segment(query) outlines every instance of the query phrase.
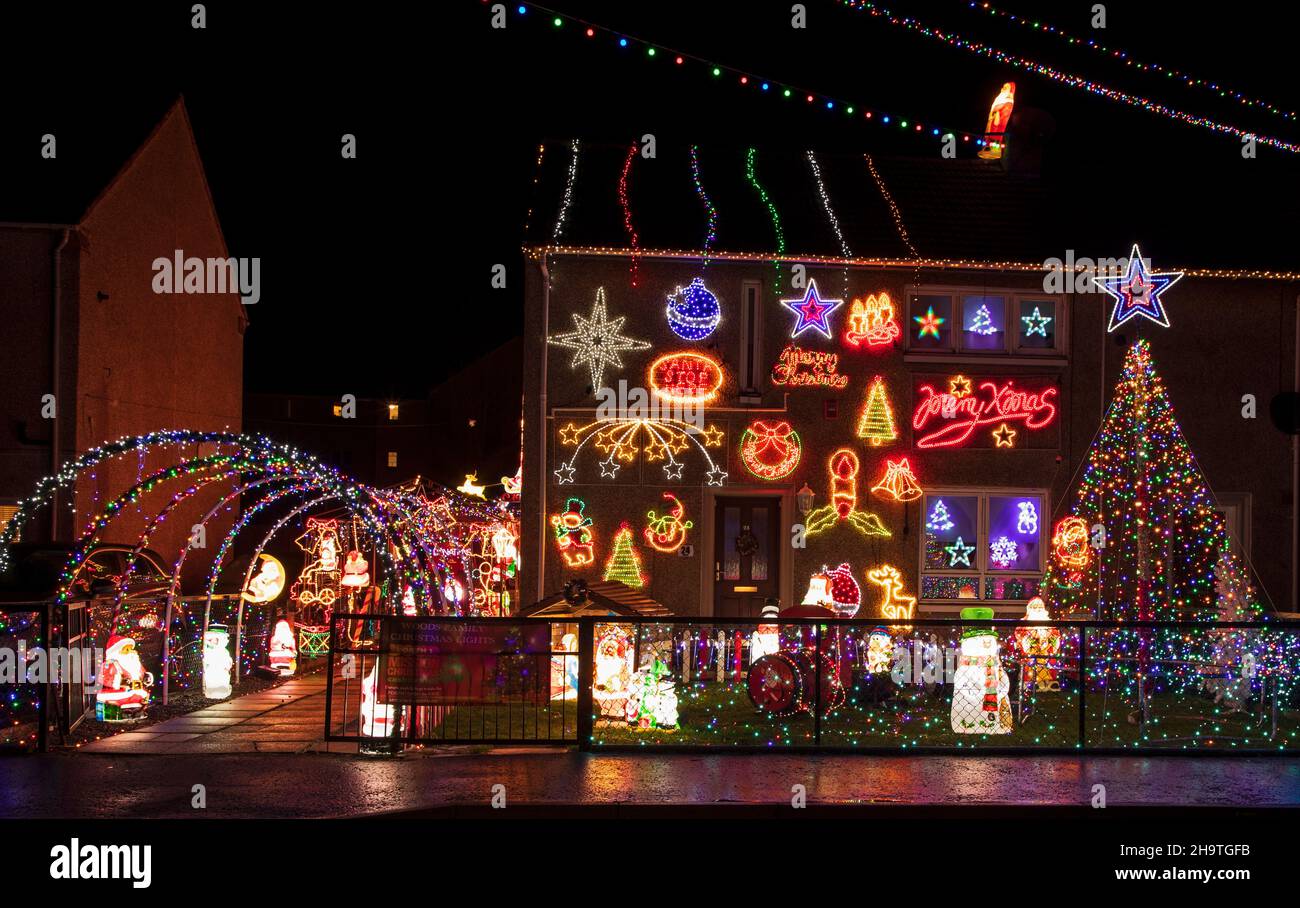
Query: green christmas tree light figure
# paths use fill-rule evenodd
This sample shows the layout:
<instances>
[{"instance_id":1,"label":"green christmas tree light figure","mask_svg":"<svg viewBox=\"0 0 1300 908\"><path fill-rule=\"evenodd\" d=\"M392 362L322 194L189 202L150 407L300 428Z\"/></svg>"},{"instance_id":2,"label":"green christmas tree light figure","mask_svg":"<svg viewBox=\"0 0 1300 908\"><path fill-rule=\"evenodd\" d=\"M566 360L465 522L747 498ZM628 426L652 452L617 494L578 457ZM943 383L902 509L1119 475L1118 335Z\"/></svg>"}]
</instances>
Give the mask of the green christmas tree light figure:
<instances>
[{"instance_id":1,"label":"green christmas tree light figure","mask_svg":"<svg viewBox=\"0 0 1300 908\"><path fill-rule=\"evenodd\" d=\"M607 581L614 580L632 588L641 588L646 582L641 570L641 559L634 546L632 528L625 521L617 533L614 541L612 553L606 565L603 580Z\"/></svg>"},{"instance_id":2,"label":"green christmas tree light figure","mask_svg":"<svg viewBox=\"0 0 1300 908\"><path fill-rule=\"evenodd\" d=\"M857 430L858 437L868 439L873 447L896 440L898 436L892 412L887 398L883 380L880 376L875 376L869 390L868 399L861 415Z\"/></svg>"}]
</instances>

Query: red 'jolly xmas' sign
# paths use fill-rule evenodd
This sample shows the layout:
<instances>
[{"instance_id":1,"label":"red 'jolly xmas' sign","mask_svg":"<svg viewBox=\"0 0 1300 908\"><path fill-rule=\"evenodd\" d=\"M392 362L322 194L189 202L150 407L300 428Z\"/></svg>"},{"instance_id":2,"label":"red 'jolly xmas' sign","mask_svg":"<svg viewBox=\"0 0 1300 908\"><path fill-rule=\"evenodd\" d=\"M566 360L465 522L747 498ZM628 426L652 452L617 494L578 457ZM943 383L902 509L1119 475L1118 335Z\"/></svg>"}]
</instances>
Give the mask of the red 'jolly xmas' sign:
<instances>
[{"instance_id":1,"label":"red 'jolly xmas' sign","mask_svg":"<svg viewBox=\"0 0 1300 908\"><path fill-rule=\"evenodd\" d=\"M948 380L947 390L937 390L930 382L917 385L916 405L912 421L917 449L966 445L981 427L994 426L992 437L996 447L1015 447L1016 425L1025 430L1037 430L1054 423L1057 413L1057 388L1051 386L1027 390L1016 387L1012 380L977 380L958 375Z\"/></svg>"}]
</instances>

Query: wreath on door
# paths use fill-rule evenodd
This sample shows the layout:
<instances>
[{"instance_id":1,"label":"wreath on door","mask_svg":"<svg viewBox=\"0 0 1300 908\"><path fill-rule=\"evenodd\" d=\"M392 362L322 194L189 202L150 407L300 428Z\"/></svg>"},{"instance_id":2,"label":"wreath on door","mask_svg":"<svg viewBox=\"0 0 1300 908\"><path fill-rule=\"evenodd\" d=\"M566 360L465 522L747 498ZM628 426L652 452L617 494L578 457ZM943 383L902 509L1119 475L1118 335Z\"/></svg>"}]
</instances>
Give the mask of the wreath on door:
<instances>
[{"instance_id":1,"label":"wreath on door","mask_svg":"<svg viewBox=\"0 0 1300 908\"><path fill-rule=\"evenodd\" d=\"M759 541L748 526L745 526L736 539L735 546L736 552L743 557L747 557L752 556L758 552L760 545Z\"/></svg>"}]
</instances>

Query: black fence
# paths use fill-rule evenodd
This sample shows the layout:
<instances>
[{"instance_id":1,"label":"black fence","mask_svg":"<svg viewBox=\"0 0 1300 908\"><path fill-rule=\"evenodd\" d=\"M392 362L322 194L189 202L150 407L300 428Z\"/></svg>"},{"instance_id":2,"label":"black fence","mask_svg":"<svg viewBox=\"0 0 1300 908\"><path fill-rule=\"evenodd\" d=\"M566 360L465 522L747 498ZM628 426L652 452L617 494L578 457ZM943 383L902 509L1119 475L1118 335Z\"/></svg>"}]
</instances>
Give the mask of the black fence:
<instances>
[{"instance_id":1,"label":"black fence","mask_svg":"<svg viewBox=\"0 0 1300 908\"><path fill-rule=\"evenodd\" d=\"M826 749L867 752L1098 752L1293 753L1300 748L1300 623L1200 623L919 619L882 626L859 620L716 621L690 618L599 618L532 620L336 615L332 622L326 728L327 740L414 744L576 744L583 749L662 748L757 750Z\"/></svg>"}]
</instances>

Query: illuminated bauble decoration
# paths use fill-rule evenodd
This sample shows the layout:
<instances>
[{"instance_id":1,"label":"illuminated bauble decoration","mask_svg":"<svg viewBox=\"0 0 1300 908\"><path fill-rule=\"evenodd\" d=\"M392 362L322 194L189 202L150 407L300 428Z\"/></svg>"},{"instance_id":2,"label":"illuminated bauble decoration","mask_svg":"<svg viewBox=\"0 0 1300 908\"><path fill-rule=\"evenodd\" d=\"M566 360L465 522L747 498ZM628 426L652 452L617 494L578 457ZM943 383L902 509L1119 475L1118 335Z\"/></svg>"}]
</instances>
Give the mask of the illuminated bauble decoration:
<instances>
[{"instance_id":1,"label":"illuminated bauble decoration","mask_svg":"<svg viewBox=\"0 0 1300 908\"><path fill-rule=\"evenodd\" d=\"M293 676L297 667L296 660L297 650L296 635L292 626L288 619L282 617L277 621L269 642L268 661L270 668L283 677Z\"/></svg>"},{"instance_id":2,"label":"illuminated bauble decoration","mask_svg":"<svg viewBox=\"0 0 1300 908\"><path fill-rule=\"evenodd\" d=\"M841 618L852 618L861 607L861 590L847 561L832 570L824 571L829 580L829 589L831 601L830 608Z\"/></svg>"},{"instance_id":3,"label":"illuminated bauble decoration","mask_svg":"<svg viewBox=\"0 0 1300 908\"><path fill-rule=\"evenodd\" d=\"M274 600L283 590L286 578L282 563L272 555L259 553L260 563L257 574L250 579L247 587L241 595L244 600L255 603L265 603Z\"/></svg>"},{"instance_id":4,"label":"illuminated bauble decoration","mask_svg":"<svg viewBox=\"0 0 1300 908\"><path fill-rule=\"evenodd\" d=\"M678 287L674 293L668 297L667 316L670 327L680 337L688 341L699 341L709 336L721 322L721 309L717 297L705 287L701 278L696 278L685 288Z\"/></svg>"},{"instance_id":5,"label":"illuminated bauble decoration","mask_svg":"<svg viewBox=\"0 0 1300 908\"><path fill-rule=\"evenodd\" d=\"M153 676L145 671L134 641L131 637L112 634L104 650L103 661L98 677L98 689L96 693L96 718L102 721L116 722L133 721L143 717L145 708L149 702Z\"/></svg>"},{"instance_id":6,"label":"illuminated bauble decoration","mask_svg":"<svg viewBox=\"0 0 1300 908\"><path fill-rule=\"evenodd\" d=\"M228 697L232 694L231 679L233 660L229 650L229 630L223 625L211 624L203 636L203 675L204 695L209 699L220 700Z\"/></svg>"},{"instance_id":7,"label":"illuminated bauble decoration","mask_svg":"<svg viewBox=\"0 0 1300 908\"><path fill-rule=\"evenodd\" d=\"M802 447L798 433L794 431L788 422L783 421L771 423L758 419L741 434L740 453L742 463L750 473L761 479L772 481L784 479L794 471L801 459Z\"/></svg>"},{"instance_id":8,"label":"illuminated bauble decoration","mask_svg":"<svg viewBox=\"0 0 1300 908\"><path fill-rule=\"evenodd\" d=\"M1009 697L1010 680L1001 664L996 630L991 627L979 627L963 630L954 684L951 717L951 730L960 734L1009 734L1012 730L1012 714ZM959 613L963 621L989 620L994 617L993 609L985 607L968 607Z\"/></svg>"},{"instance_id":9,"label":"illuminated bauble decoration","mask_svg":"<svg viewBox=\"0 0 1300 908\"><path fill-rule=\"evenodd\" d=\"M354 550L348 552L343 569L343 575L341 581L342 586L355 588L364 587L370 585L369 564L359 551Z\"/></svg>"}]
</instances>

